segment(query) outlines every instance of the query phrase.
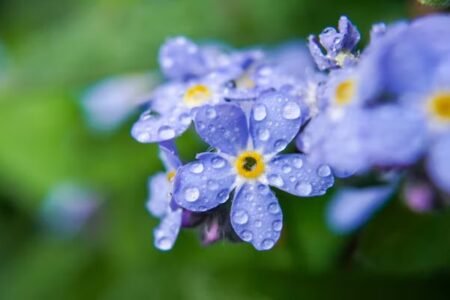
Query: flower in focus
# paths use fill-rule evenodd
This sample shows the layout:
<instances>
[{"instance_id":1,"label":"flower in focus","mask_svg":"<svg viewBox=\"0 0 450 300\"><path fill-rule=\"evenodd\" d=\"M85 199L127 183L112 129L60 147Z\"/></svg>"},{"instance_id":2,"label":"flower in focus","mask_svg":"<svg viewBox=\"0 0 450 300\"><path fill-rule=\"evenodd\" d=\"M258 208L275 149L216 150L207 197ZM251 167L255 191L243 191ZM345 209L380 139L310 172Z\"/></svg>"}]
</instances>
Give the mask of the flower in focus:
<instances>
[{"instance_id":1,"label":"flower in focus","mask_svg":"<svg viewBox=\"0 0 450 300\"><path fill-rule=\"evenodd\" d=\"M256 99L248 117L238 105L230 104L221 104L214 106L204 106L198 109L195 118L196 129L201 138L218 151L199 154L197 160L178 169L174 185L174 198L178 205L191 211L203 212L208 211L226 202L234 189L233 200L231 206L231 223L235 232L242 240L250 243L258 250L271 249L279 238L282 227L282 214L275 194L270 190L269 185L299 196L315 196L324 194L334 181L330 168L326 165L312 164L304 154L277 154L285 149L298 132L304 120L300 103L297 99L280 92L268 92Z\"/></svg>"},{"instance_id":2,"label":"flower in focus","mask_svg":"<svg viewBox=\"0 0 450 300\"><path fill-rule=\"evenodd\" d=\"M210 47L201 48L184 38L178 37L167 41L162 47L160 53L160 63L163 73L171 80L157 88L150 97L149 110L143 113L132 129L132 135L138 141L144 143L150 143L166 141L181 135L189 127L197 109L205 105L217 104L225 101L228 89L227 84L232 80L242 75L251 63L262 55L259 51L251 51L224 53L218 50L213 52Z\"/></svg>"},{"instance_id":3,"label":"flower in focus","mask_svg":"<svg viewBox=\"0 0 450 300\"><path fill-rule=\"evenodd\" d=\"M154 231L154 243L157 248L161 250L170 250L173 246L179 233L181 227L189 227L194 225L198 218L196 215L179 207L173 200L172 194L173 188L173 181L178 168L182 165L176 153L175 148L171 141L160 145L160 157L165 167L166 172L157 173L148 180L150 194L146 205L147 209L153 216L161 219L159 226Z\"/></svg>"},{"instance_id":4,"label":"flower in focus","mask_svg":"<svg viewBox=\"0 0 450 300\"><path fill-rule=\"evenodd\" d=\"M339 19L338 30L331 27L326 28L318 37L311 35L308 40L309 41L308 45L310 49L311 54L320 70L326 70L345 67L356 62L357 56L354 51L360 39L360 34L356 27L353 25L347 17L343 16Z\"/></svg>"}]
</instances>

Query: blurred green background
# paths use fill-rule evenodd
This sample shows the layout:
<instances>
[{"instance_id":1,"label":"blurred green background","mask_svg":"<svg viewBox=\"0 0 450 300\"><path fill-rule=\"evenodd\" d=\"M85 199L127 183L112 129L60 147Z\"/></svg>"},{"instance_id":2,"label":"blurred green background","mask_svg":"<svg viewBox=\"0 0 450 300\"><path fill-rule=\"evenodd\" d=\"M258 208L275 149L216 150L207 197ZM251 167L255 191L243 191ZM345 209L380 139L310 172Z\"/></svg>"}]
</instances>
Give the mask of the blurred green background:
<instances>
[{"instance_id":1,"label":"blurred green background","mask_svg":"<svg viewBox=\"0 0 450 300\"><path fill-rule=\"evenodd\" d=\"M0 39L7 56L0 60L0 299L399 299L450 299L450 211L419 215L409 211L401 201L393 201L365 228L352 236L340 237L332 234L324 223L324 209L327 199L292 199L279 192L285 217L283 238L271 252L257 252L250 245L221 242L206 248L201 246L194 231L183 231L171 253L162 253L153 248L152 229L157 223L144 209L148 176L163 168L156 155L156 145L140 145L131 138L129 132L133 118L118 131L104 135L90 131L84 119L78 100L84 89L96 81L108 76L156 69L158 48L167 36L183 34L195 39L221 40L236 46L270 45L320 32L326 26L335 25L341 14L349 15L367 39L371 23L409 17L416 11L408 1L262 0L58 0L0 0ZM63 181L76 182L100 191L106 200L95 230L70 238L62 238L42 232L36 216L42 201L51 188ZM183 158L192 158L199 146L194 143L192 134L187 134L181 141Z\"/></svg>"}]
</instances>

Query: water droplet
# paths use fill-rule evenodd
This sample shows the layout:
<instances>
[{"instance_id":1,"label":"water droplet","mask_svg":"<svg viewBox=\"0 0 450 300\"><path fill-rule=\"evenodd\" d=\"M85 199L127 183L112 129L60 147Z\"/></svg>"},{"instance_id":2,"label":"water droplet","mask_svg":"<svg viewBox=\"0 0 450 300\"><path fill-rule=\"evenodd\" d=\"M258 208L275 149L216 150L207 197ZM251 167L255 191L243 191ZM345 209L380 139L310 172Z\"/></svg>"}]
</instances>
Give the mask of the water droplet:
<instances>
[{"instance_id":1,"label":"water droplet","mask_svg":"<svg viewBox=\"0 0 450 300\"><path fill-rule=\"evenodd\" d=\"M268 181L274 185L274 186L281 187L284 185L284 181L283 180L279 175L273 174L271 175L270 175L268 179L270 180Z\"/></svg>"},{"instance_id":2,"label":"water droplet","mask_svg":"<svg viewBox=\"0 0 450 300\"><path fill-rule=\"evenodd\" d=\"M274 245L274 241L270 239L264 239L261 244L261 249L266 250L271 249Z\"/></svg>"},{"instance_id":3,"label":"water droplet","mask_svg":"<svg viewBox=\"0 0 450 300\"><path fill-rule=\"evenodd\" d=\"M150 134L146 132L143 132L139 134L138 133L137 140L140 142L147 142L150 138Z\"/></svg>"},{"instance_id":4,"label":"water droplet","mask_svg":"<svg viewBox=\"0 0 450 300\"><path fill-rule=\"evenodd\" d=\"M265 195L267 195L269 192L269 188L268 186L263 184L259 184L258 187L258 191L259 189L260 194Z\"/></svg>"},{"instance_id":5,"label":"water droplet","mask_svg":"<svg viewBox=\"0 0 450 300\"><path fill-rule=\"evenodd\" d=\"M207 118L212 119L216 117L217 115L216 110L212 107L208 108L207 107L206 114Z\"/></svg>"},{"instance_id":6,"label":"water droplet","mask_svg":"<svg viewBox=\"0 0 450 300\"><path fill-rule=\"evenodd\" d=\"M265 105L261 104L258 104L254 106L253 116L256 121L261 121L265 119L267 115L267 111Z\"/></svg>"},{"instance_id":7,"label":"water droplet","mask_svg":"<svg viewBox=\"0 0 450 300\"><path fill-rule=\"evenodd\" d=\"M275 220L274 222L273 220L272 226L273 230L277 231L281 231L282 227L282 222L279 220Z\"/></svg>"},{"instance_id":8,"label":"water droplet","mask_svg":"<svg viewBox=\"0 0 450 300\"><path fill-rule=\"evenodd\" d=\"M270 138L270 134L269 130L265 129L259 129L258 132L258 138L262 141L266 141Z\"/></svg>"},{"instance_id":9,"label":"water droplet","mask_svg":"<svg viewBox=\"0 0 450 300\"><path fill-rule=\"evenodd\" d=\"M192 188L186 188L184 194L185 200L189 202L194 202L198 200L200 195L200 193L198 189L194 187L190 187Z\"/></svg>"},{"instance_id":10,"label":"water droplet","mask_svg":"<svg viewBox=\"0 0 450 300\"><path fill-rule=\"evenodd\" d=\"M161 237L156 240L156 247L161 250L170 250L172 248L173 244L171 240L169 238L165 237Z\"/></svg>"},{"instance_id":11,"label":"water droplet","mask_svg":"<svg viewBox=\"0 0 450 300\"><path fill-rule=\"evenodd\" d=\"M258 228L262 227L262 221L261 220L257 220L254 222L254 226Z\"/></svg>"},{"instance_id":12,"label":"water droplet","mask_svg":"<svg viewBox=\"0 0 450 300\"><path fill-rule=\"evenodd\" d=\"M190 171L195 174L199 174L203 172L204 171L204 167L202 163L198 162L194 163L190 166Z\"/></svg>"},{"instance_id":13,"label":"water droplet","mask_svg":"<svg viewBox=\"0 0 450 300\"><path fill-rule=\"evenodd\" d=\"M184 125L189 125L191 121L191 118L189 114L188 113L184 113L180 115L179 118L180 123L182 123Z\"/></svg>"},{"instance_id":14,"label":"water droplet","mask_svg":"<svg viewBox=\"0 0 450 300\"><path fill-rule=\"evenodd\" d=\"M165 140L171 139L171 138L175 137L175 131L172 127L168 126L163 126L158 129L158 134L160 138L160 139Z\"/></svg>"},{"instance_id":15,"label":"water droplet","mask_svg":"<svg viewBox=\"0 0 450 300\"><path fill-rule=\"evenodd\" d=\"M284 165L282 168L282 171L286 174L291 172L292 168L288 165Z\"/></svg>"},{"instance_id":16,"label":"water droplet","mask_svg":"<svg viewBox=\"0 0 450 300\"><path fill-rule=\"evenodd\" d=\"M293 161L294 166L299 169L303 166L303 160L300 158L295 158Z\"/></svg>"},{"instance_id":17,"label":"water droplet","mask_svg":"<svg viewBox=\"0 0 450 300\"><path fill-rule=\"evenodd\" d=\"M242 210L238 210L233 213L233 221L237 224L242 225L247 223L249 219L249 217L246 211Z\"/></svg>"},{"instance_id":18,"label":"water droplet","mask_svg":"<svg viewBox=\"0 0 450 300\"><path fill-rule=\"evenodd\" d=\"M268 205L268 211L273 214L275 214L279 212L280 210L280 208L278 204L274 202Z\"/></svg>"},{"instance_id":19,"label":"water droplet","mask_svg":"<svg viewBox=\"0 0 450 300\"><path fill-rule=\"evenodd\" d=\"M329 166L325 165L323 165L318 168L317 172L320 177L326 177L330 175L331 174L331 170Z\"/></svg>"},{"instance_id":20,"label":"water droplet","mask_svg":"<svg viewBox=\"0 0 450 300\"><path fill-rule=\"evenodd\" d=\"M216 181L212 180L208 180L207 184L208 188L208 189L213 191L218 189L219 188L219 184Z\"/></svg>"},{"instance_id":21,"label":"water droplet","mask_svg":"<svg viewBox=\"0 0 450 300\"><path fill-rule=\"evenodd\" d=\"M225 202L228 198L229 193L228 189L223 189L217 194L217 198L221 204L222 203Z\"/></svg>"},{"instance_id":22,"label":"water droplet","mask_svg":"<svg viewBox=\"0 0 450 300\"><path fill-rule=\"evenodd\" d=\"M292 175L290 176L289 177L289 181L291 182L295 182L296 181L296 177Z\"/></svg>"},{"instance_id":23,"label":"water droplet","mask_svg":"<svg viewBox=\"0 0 450 300\"><path fill-rule=\"evenodd\" d=\"M285 119L290 120L296 119L300 117L301 113L301 112L300 108L298 104L292 101L290 101L284 106L282 114Z\"/></svg>"},{"instance_id":24,"label":"water droplet","mask_svg":"<svg viewBox=\"0 0 450 300\"><path fill-rule=\"evenodd\" d=\"M245 231L242 231L240 237L241 235L242 240L247 241L245 242L250 242L253 238L253 233L247 230L243 230Z\"/></svg>"},{"instance_id":25,"label":"water droplet","mask_svg":"<svg viewBox=\"0 0 450 300\"><path fill-rule=\"evenodd\" d=\"M211 162L213 167L213 168L220 169L218 168L222 168L224 167L226 162L225 161L223 158L219 157L214 157Z\"/></svg>"},{"instance_id":26,"label":"water droplet","mask_svg":"<svg viewBox=\"0 0 450 300\"><path fill-rule=\"evenodd\" d=\"M299 195L303 196L307 196L311 194L312 190L312 185L309 183L305 182L301 182L297 184L296 189L299 194Z\"/></svg>"},{"instance_id":27,"label":"water droplet","mask_svg":"<svg viewBox=\"0 0 450 300\"><path fill-rule=\"evenodd\" d=\"M285 140L281 139L275 142L274 147L275 151L279 152L283 150L287 145L288 144Z\"/></svg>"}]
</instances>

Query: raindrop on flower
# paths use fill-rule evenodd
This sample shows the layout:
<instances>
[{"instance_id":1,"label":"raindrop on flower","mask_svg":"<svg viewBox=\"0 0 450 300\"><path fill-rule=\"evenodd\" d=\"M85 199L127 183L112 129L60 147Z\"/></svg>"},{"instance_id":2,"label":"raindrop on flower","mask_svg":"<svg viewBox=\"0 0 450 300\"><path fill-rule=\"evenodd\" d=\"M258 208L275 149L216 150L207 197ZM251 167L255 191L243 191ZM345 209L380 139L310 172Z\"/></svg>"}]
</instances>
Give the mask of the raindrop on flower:
<instances>
[{"instance_id":1,"label":"raindrop on flower","mask_svg":"<svg viewBox=\"0 0 450 300\"><path fill-rule=\"evenodd\" d=\"M266 250L267 250L273 247L274 245L274 241L270 239L264 239L261 244L261 249Z\"/></svg>"},{"instance_id":2,"label":"raindrop on flower","mask_svg":"<svg viewBox=\"0 0 450 300\"><path fill-rule=\"evenodd\" d=\"M273 174L274 175L270 175L268 179L270 180L268 181L274 185L274 186L281 187L284 185L284 181L283 180L279 175Z\"/></svg>"},{"instance_id":3,"label":"raindrop on flower","mask_svg":"<svg viewBox=\"0 0 450 300\"><path fill-rule=\"evenodd\" d=\"M331 174L331 170L329 166L325 165L323 165L318 168L317 172L320 177L326 177L330 175Z\"/></svg>"},{"instance_id":4,"label":"raindrop on flower","mask_svg":"<svg viewBox=\"0 0 450 300\"><path fill-rule=\"evenodd\" d=\"M184 194L185 200L189 202L194 202L198 200L200 195L200 193L198 189L194 187L190 188L186 188Z\"/></svg>"},{"instance_id":5,"label":"raindrop on flower","mask_svg":"<svg viewBox=\"0 0 450 300\"><path fill-rule=\"evenodd\" d=\"M259 129L258 132L258 138L262 141L266 141L270 138L270 134L269 130L265 129Z\"/></svg>"},{"instance_id":6,"label":"raindrop on flower","mask_svg":"<svg viewBox=\"0 0 450 300\"><path fill-rule=\"evenodd\" d=\"M172 138L175 137L175 131L172 127L168 126L163 126L159 128L158 133L159 137L164 140L167 140Z\"/></svg>"},{"instance_id":7,"label":"raindrop on flower","mask_svg":"<svg viewBox=\"0 0 450 300\"><path fill-rule=\"evenodd\" d=\"M274 222L273 220L272 227L275 231L281 231L282 227L282 222L279 220L275 220Z\"/></svg>"},{"instance_id":8,"label":"raindrop on flower","mask_svg":"<svg viewBox=\"0 0 450 300\"><path fill-rule=\"evenodd\" d=\"M243 210L237 210L237 211L233 213L233 221L237 224L242 225L247 223L249 218L248 213Z\"/></svg>"},{"instance_id":9,"label":"raindrop on flower","mask_svg":"<svg viewBox=\"0 0 450 300\"><path fill-rule=\"evenodd\" d=\"M245 230L241 232L241 236L242 240L247 241L245 242L250 242L253 238L253 233L247 230Z\"/></svg>"},{"instance_id":10,"label":"raindrop on flower","mask_svg":"<svg viewBox=\"0 0 450 300\"><path fill-rule=\"evenodd\" d=\"M190 166L190 170L192 173L199 174L203 172L204 168L203 164L199 162L198 163L194 163Z\"/></svg>"},{"instance_id":11,"label":"raindrop on flower","mask_svg":"<svg viewBox=\"0 0 450 300\"><path fill-rule=\"evenodd\" d=\"M253 116L256 121L261 121L265 119L267 115L267 111L265 105L261 104L256 104L254 108Z\"/></svg>"},{"instance_id":12,"label":"raindrop on flower","mask_svg":"<svg viewBox=\"0 0 450 300\"><path fill-rule=\"evenodd\" d=\"M312 185L309 183L305 182L301 182L297 184L296 189L298 193L302 196L307 196L311 194L312 190Z\"/></svg>"},{"instance_id":13,"label":"raindrop on flower","mask_svg":"<svg viewBox=\"0 0 450 300\"><path fill-rule=\"evenodd\" d=\"M214 157L212 160L212 167L217 169L222 168L225 166L225 160L223 158L219 157Z\"/></svg>"},{"instance_id":14,"label":"raindrop on flower","mask_svg":"<svg viewBox=\"0 0 450 300\"><path fill-rule=\"evenodd\" d=\"M296 119L300 117L301 113L301 112L300 108L298 104L292 101L286 104L283 109L282 115L285 119L290 120Z\"/></svg>"},{"instance_id":15,"label":"raindrop on flower","mask_svg":"<svg viewBox=\"0 0 450 300\"><path fill-rule=\"evenodd\" d=\"M159 249L163 250L167 250L171 249L172 245L172 241L169 238L165 237L161 237L156 240L156 247Z\"/></svg>"},{"instance_id":16,"label":"raindrop on flower","mask_svg":"<svg viewBox=\"0 0 450 300\"><path fill-rule=\"evenodd\" d=\"M268 211L273 214L275 214L279 212L280 210L279 205L277 203L273 202L268 205Z\"/></svg>"}]
</instances>

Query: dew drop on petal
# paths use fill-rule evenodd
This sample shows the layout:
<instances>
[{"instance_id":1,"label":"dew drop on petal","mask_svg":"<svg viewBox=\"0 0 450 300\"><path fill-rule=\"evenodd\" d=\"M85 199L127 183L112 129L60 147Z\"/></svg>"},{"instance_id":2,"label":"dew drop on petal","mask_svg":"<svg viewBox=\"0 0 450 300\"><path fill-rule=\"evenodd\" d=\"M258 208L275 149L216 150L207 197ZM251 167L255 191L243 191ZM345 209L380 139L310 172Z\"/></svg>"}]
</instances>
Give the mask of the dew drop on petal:
<instances>
[{"instance_id":1,"label":"dew drop on petal","mask_svg":"<svg viewBox=\"0 0 450 300\"><path fill-rule=\"evenodd\" d=\"M217 169L222 168L224 167L226 162L225 161L223 158L219 157L214 157L211 162L212 163L212 167Z\"/></svg>"},{"instance_id":2,"label":"dew drop on petal","mask_svg":"<svg viewBox=\"0 0 450 300\"><path fill-rule=\"evenodd\" d=\"M269 179L269 182L275 186L280 187L282 187L284 185L284 181L283 180L279 175L273 174L271 175L270 175L268 179Z\"/></svg>"},{"instance_id":3,"label":"dew drop on petal","mask_svg":"<svg viewBox=\"0 0 450 300\"><path fill-rule=\"evenodd\" d=\"M259 129L258 132L258 138L262 141L266 141L270 138L270 134L269 130L265 129Z\"/></svg>"},{"instance_id":4,"label":"dew drop on petal","mask_svg":"<svg viewBox=\"0 0 450 300\"><path fill-rule=\"evenodd\" d=\"M277 203L273 202L268 205L268 211L273 214L275 214L279 212L280 210L279 205Z\"/></svg>"},{"instance_id":5,"label":"dew drop on petal","mask_svg":"<svg viewBox=\"0 0 450 300\"><path fill-rule=\"evenodd\" d=\"M186 201L190 202L194 202L198 200L200 195L200 193L198 189L194 187L190 187L192 188L186 188L184 192L184 196Z\"/></svg>"},{"instance_id":6,"label":"dew drop on petal","mask_svg":"<svg viewBox=\"0 0 450 300\"><path fill-rule=\"evenodd\" d=\"M284 106L283 110L282 115L285 119L290 120L296 119L300 117L301 113L301 112L300 108L298 104L292 101L290 101Z\"/></svg>"},{"instance_id":7,"label":"dew drop on petal","mask_svg":"<svg viewBox=\"0 0 450 300\"><path fill-rule=\"evenodd\" d=\"M297 184L296 189L298 193L302 196L307 196L311 194L312 190L312 185L309 183L305 182L301 182Z\"/></svg>"},{"instance_id":8,"label":"dew drop on petal","mask_svg":"<svg viewBox=\"0 0 450 300\"><path fill-rule=\"evenodd\" d=\"M168 126L163 126L159 128L158 133L160 139L167 140L172 138L175 137L175 131L172 127Z\"/></svg>"},{"instance_id":9,"label":"dew drop on petal","mask_svg":"<svg viewBox=\"0 0 450 300\"><path fill-rule=\"evenodd\" d=\"M267 110L265 106L266 105L260 104L256 104L254 108L253 116L256 121L261 121L265 119L267 115Z\"/></svg>"},{"instance_id":10,"label":"dew drop on petal","mask_svg":"<svg viewBox=\"0 0 450 300\"><path fill-rule=\"evenodd\" d=\"M191 118L189 114L188 113L184 113L179 116L179 121L184 125L189 125L191 121Z\"/></svg>"},{"instance_id":11,"label":"dew drop on petal","mask_svg":"<svg viewBox=\"0 0 450 300\"><path fill-rule=\"evenodd\" d=\"M302 168L303 164L303 160L300 158L295 158L293 161L294 166L299 169Z\"/></svg>"},{"instance_id":12,"label":"dew drop on petal","mask_svg":"<svg viewBox=\"0 0 450 300\"><path fill-rule=\"evenodd\" d=\"M193 163L190 167L190 171L195 174L199 174L203 172L204 168L203 164L199 162L197 163Z\"/></svg>"},{"instance_id":13,"label":"dew drop on petal","mask_svg":"<svg viewBox=\"0 0 450 300\"><path fill-rule=\"evenodd\" d=\"M261 249L266 250L271 249L274 245L274 241L271 239L264 239L261 243Z\"/></svg>"},{"instance_id":14,"label":"dew drop on petal","mask_svg":"<svg viewBox=\"0 0 450 300\"><path fill-rule=\"evenodd\" d=\"M219 184L214 180L208 180L207 185L208 189L212 191L217 190L219 188Z\"/></svg>"},{"instance_id":15,"label":"dew drop on petal","mask_svg":"<svg viewBox=\"0 0 450 300\"><path fill-rule=\"evenodd\" d=\"M159 249L163 250L167 250L171 249L172 245L172 241L169 238L165 237L161 237L156 240L156 247Z\"/></svg>"},{"instance_id":16,"label":"dew drop on petal","mask_svg":"<svg viewBox=\"0 0 450 300\"><path fill-rule=\"evenodd\" d=\"M241 235L242 240L247 241L245 242L250 242L253 238L253 233L247 230L243 230L245 231L242 231L240 237Z\"/></svg>"},{"instance_id":17,"label":"dew drop on petal","mask_svg":"<svg viewBox=\"0 0 450 300\"><path fill-rule=\"evenodd\" d=\"M277 231L281 231L282 227L282 222L279 220L275 220L274 222L273 220L272 226L273 230Z\"/></svg>"},{"instance_id":18,"label":"dew drop on petal","mask_svg":"<svg viewBox=\"0 0 450 300\"><path fill-rule=\"evenodd\" d=\"M234 212L232 217L234 222L237 224L242 225L247 223L249 219L249 217L246 211L242 210L238 210Z\"/></svg>"},{"instance_id":19,"label":"dew drop on petal","mask_svg":"<svg viewBox=\"0 0 450 300\"><path fill-rule=\"evenodd\" d=\"M213 108L211 107L207 109L206 112L206 116L210 119L212 119L216 117L217 115L216 110Z\"/></svg>"},{"instance_id":20,"label":"dew drop on petal","mask_svg":"<svg viewBox=\"0 0 450 300\"><path fill-rule=\"evenodd\" d=\"M260 228L262 227L262 221L260 220L255 220L254 225L255 227Z\"/></svg>"},{"instance_id":21,"label":"dew drop on petal","mask_svg":"<svg viewBox=\"0 0 450 300\"><path fill-rule=\"evenodd\" d=\"M283 173L287 174L291 172L292 169L291 166L287 165L283 165L282 169Z\"/></svg>"},{"instance_id":22,"label":"dew drop on petal","mask_svg":"<svg viewBox=\"0 0 450 300\"><path fill-rule=\"evenodd\" d=\"M275 151L279 152L283 150L287 145L288 144L285 140L281 139L275 142L274 147Z\"/></svg>"},{"instance_id":23,"label":"dew drop on petal","mask_svg":"<svg viewBox=\"0 0 450 300\"><path fill-rule=\"evenodd\" d=\"M331 170L329 166L325 165L323 165L318 168L317 173L320 177L326 177L330 175L331 174Z\"/></svg>"}]
</instances>

